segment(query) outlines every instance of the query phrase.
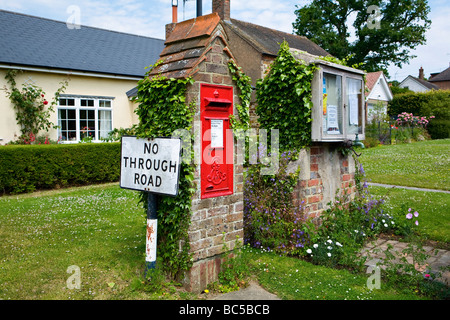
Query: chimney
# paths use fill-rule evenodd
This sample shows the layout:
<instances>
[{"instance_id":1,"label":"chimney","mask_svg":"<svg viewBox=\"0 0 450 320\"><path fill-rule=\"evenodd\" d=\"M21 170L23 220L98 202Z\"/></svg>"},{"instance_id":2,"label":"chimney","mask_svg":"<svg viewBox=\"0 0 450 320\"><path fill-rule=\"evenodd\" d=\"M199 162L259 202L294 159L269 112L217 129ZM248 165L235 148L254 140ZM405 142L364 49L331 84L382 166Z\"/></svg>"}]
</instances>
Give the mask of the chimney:
<instances>
[{"instance_id":1,"label":"chimney","mask_svg":"<svg viewBox=\"0 0 450 320\"><path fill-rule=\"evenodd\" d=\"M212 12L217 12L221 19L225 21L230 21L230 0L212 0Z\"/></svg>"},{"instance_id":2,"label":"chimney","mask_svg":"<svg viewBox=\"0 0 450 320\"><path fill-rule=\"evenodd\" d=\"M178 8L178 0L172 0L172 23L177 23L178 21L177 22L178 18L177 16Z\"/></svg>"},{"instance_id":3,"label":"chimney","mask_svg":"<svg viewBox=\"0 0 450 320\"><path fill-rule=\"evenodd\" d=\"M178 8L178 0L172 0L172 22L168 24L165 25L165 37L167 40L175 27L178 21L178 14L177 16Z\"/></svg>"},{"instance_id":4,"label":"chimney","mask_svg":"<svg viewBox=\"0 0 450 320\"><path fill-rule=\"evenodd\" d=\"M419 73L419 79L424 80L424 69L421 67L420 66Z\"/></svg>"}]
</instances>

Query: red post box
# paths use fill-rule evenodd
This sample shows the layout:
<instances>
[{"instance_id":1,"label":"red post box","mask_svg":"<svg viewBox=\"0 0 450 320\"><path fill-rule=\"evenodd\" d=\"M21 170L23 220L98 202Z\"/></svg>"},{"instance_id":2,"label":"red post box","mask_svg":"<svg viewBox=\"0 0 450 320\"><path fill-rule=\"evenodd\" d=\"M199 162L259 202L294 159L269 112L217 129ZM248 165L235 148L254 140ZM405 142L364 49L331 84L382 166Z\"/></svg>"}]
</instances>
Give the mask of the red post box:
<instances>
[{"instance_id":1,"label":"red post box","mask_svg":"<svg viewBox=\"0 0 450 320\"><path fill-rule=\"evenodd\" d=\"M233 112L233 87L220 85L201 84L200 90L201 108L201 123L202 127L201 132L202 139L201 188L201 199L233 194L233 154L234 142L231 130L229 117Z\"/></svg>"}]
</instances>

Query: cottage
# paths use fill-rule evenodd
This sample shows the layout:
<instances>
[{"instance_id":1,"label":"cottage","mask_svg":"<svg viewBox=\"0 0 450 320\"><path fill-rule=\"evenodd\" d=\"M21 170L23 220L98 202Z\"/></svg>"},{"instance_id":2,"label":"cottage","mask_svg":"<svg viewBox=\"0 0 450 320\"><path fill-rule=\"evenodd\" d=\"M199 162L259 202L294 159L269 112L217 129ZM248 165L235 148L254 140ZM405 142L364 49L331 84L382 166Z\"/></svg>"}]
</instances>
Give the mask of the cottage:
<instances>
[{"instance_id":1,"label":"cottage","mask_svg":"<svg viewBox=\"0 0 450 320\"><path fill-rule=\"evenodd\" d=\"M439 89L446 90L450 89L450 67L439 73L432 73L428 81L432 84L438 87Z\"/></svg>"},{"instance_id":2,"label":"cottage","mask_svg":"<svg viewBox=\"0 0 450 320\"><path fill-rule=\"evenodd\" d=\"M134 111L135 106L129 99L138 81L144 77L147 67L156 61L164 46L164 40L83 26L71 29L66 23L7 11L0 10L0 109L2 116L0 120L0 143L4 144L15 140L21 133L13 106L3 90L7 84L5 76L8 69L23 70L18 75L16 80L18 88L30 84L41 87L46 94L46 99L51 100L61 81L69 77L69 83L50 119L55 124L60 127L56 130L41 133L53 140L58 140L63 143L77 142L88 136L95 141L100 141L114 128L129 128L138 121Z\"/></svg>"},{"instance_id":3,"label":"cottage","mask_svg":"<svg viewBox=\"0 0 450 320\"><path fill-rule=\"evenodd\" d=\"M381 106L383 110L379 110L385 115L387 114L387 103L393 99L393 95L388 83L382 70L377 72L367 73L366 76L366 89L365 93L366 109L366 122L372 120L374 115L375 109L377 106Z\"/></svg>"},{"instance_id":4,"label":"cottage","mask_svg":"<svg viewBox=\"0 0 450 320\"><path fill-rule=\"evenodd\" d=\"M424 75L424 71L422 67L419 70L419 77L414 77L410 75L405 78L399 85L400 88L407 88L415 92L426 92L432 90L439 90L439 87L435 84L425 80Z\"/></svg>"}]
</instances>

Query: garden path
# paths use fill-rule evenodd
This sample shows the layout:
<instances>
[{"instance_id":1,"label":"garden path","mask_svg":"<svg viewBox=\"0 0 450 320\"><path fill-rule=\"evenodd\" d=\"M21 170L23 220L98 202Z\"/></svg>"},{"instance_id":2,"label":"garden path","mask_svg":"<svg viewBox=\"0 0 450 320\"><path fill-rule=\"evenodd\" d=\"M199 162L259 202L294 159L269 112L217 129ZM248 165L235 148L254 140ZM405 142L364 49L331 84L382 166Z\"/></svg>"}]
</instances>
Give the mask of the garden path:
<instances>
[{"instance_id":1,"label":"garden path","mask_svg":"<svg viewBox=\"0 0 450 320\"><path fill-rule=\"evenodd\" d=\"M430 246L423 246L425 252L423 253L430 257L425 261L425 265L421 266L417 265L415 267L418 271L426 273L431 271L431 274L436 273L441 273L441 277L436 279L437 280L444 283L448 286L450 283L450 270L441 271L441 267L450 267L450 251L442 249L437 249ZM388 244L392 246L391 252L401 252L410 244L394 240L382 239L380 238L376 240L367 243L361 252L361 254L369 257L365 264L367 267L372 266L376 266L377 263L382 261L385 257L384 251L388 248ZM406 256L407 262L412 263L412 257ZM383 270L383 266L381 262L381 267Z\"/></svg>"},{"instance_id":2,"label":"garden path","mask_svg":"<svg viewBox=\"0 0 450 320\"><path fill-rule=\"evenodd\" d=\"M223 294L216 295L209 298L212 300L280 300L280 298L264 289L257 282L251 282L249 286L243 289ZM441 271L441 278L435 279L444 283L448 286L450 283L450 272L449 270L442 272L439 268L450 266L450 251L440 249L436 249L430 246L424 246L425 254L431 257L426 261L426 265L418 268L422 268L422 271L430 270L434 273ZM383 239L378 239L375 241L367 243L360 253L363 255L367 255L370 257L366 263L366 267L374 266L384 258L384 254L383 251L386 250L389 244L393 246L391 252L395 251L400 252L408 246L408 243L393 240ZM408 262L412 261L411 257L407 257ZM381 249L381 252L380 252L376 249Z\"/></svg>"},{"instance_id":3,"label":"garden path","mask_svg":"<svg viewBox=\"0 0 450 320\"><path fill-rule=\"evenodd\" d=\"M430 189L424 188L410 187L404 186L392 185L376 183L366 183L370 186L377 186L391 188L402 188L406 189L422 191L431 192L436 192L449 193L450 195L450 191L444 190Z\"/></svg>"}]
</instances>

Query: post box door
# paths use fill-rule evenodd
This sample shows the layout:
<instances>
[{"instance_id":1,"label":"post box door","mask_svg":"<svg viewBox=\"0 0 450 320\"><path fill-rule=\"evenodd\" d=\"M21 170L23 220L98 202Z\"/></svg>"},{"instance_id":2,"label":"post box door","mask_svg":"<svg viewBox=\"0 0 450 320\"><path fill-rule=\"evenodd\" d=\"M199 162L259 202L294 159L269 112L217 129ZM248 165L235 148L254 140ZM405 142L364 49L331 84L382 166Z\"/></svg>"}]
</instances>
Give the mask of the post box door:
<instances>
[{"instance_id":1,"label":"post box door","mask_svg":"<svg viewBox=\"0 0 450 320\"><path fill-rule=\"evenodd\" d=\"M202 144L201 148L202 152L201 175L201 198L209 198L233 194L233 150L234 144L230 126L229 116L233 113L233 88L228 86L219 85L201 84L200 90L201 106Z\"/></svg>"}]
</instances>

